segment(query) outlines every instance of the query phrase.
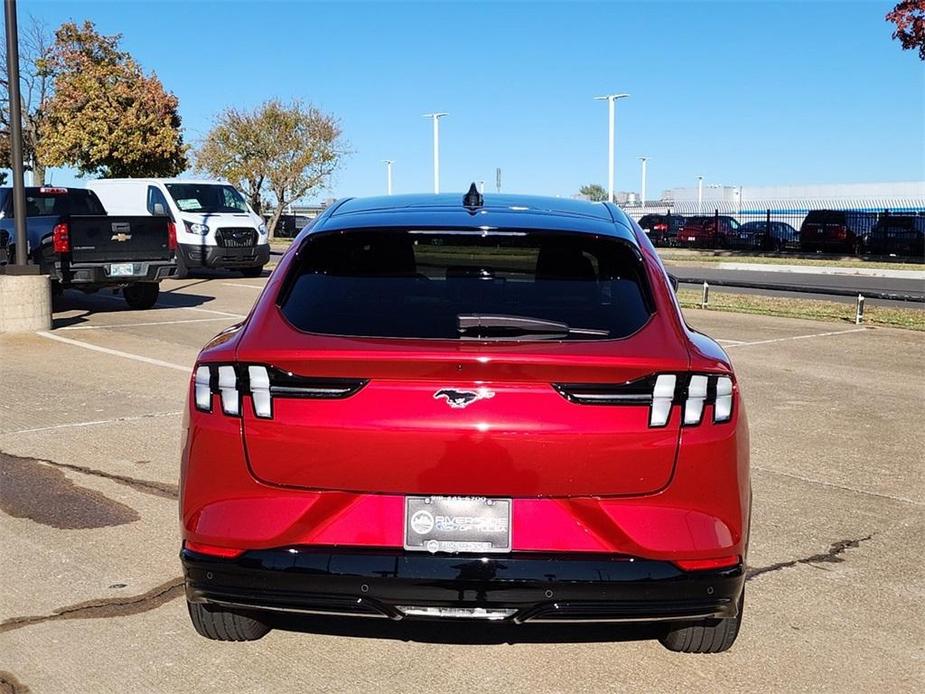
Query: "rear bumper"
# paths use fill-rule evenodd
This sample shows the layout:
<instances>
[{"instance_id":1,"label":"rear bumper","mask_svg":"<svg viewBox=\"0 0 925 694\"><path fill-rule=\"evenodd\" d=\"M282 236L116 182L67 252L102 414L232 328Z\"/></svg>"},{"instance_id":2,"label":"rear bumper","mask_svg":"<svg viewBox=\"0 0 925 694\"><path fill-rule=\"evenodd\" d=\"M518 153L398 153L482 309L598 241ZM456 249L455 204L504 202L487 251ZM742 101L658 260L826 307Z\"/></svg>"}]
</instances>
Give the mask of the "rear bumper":
<instances>
[{"instance_id":1,"label":"rear bumper","mask_svg":"<svg viewBox=\"0 0 925 694\"><path fill-rule=\"evenodd\" d=\"M395 550L333 550L329 548L294 547L247 552L236 559L221 559L182 550L187 600L212 604L233 610L374 617L395 619L461 616L516 622L648 622L734 617L745 577L743 565L719 570L684 572L669 562L616 556L521 553L506 555L433 555ZM427 608L452 608L459 611L450 615Z\"/></svg>"},{"instance_id":2,"label":"rear bumper","mask_svg":"<svg viewBox=\"0 0 925 694\"><path fill-rule=\"evenodd\" d=\"M50 270L51 278L66 286L88 287L121 286L142 282L158 282L176 274L176 263L172 260L149 260L133 262L134 268L132 276L122 276L114 277L110 276L110 262L72 263L66 265L60 261L55 263Z\"/></svg>"},{"instance_id":3,"label":"rear bumper","mask_svg":"<svg viewBox=\"0 0 925 694\"><path fill-rule=\"evenodd\" d=\"M182 258L187 267L209 267L213 268L230 267L249 267L262 266L269 262L270 254L270 248L269 244L245 247L226 247L179 244L177 252Z\"/></svg>"}]
</instances>

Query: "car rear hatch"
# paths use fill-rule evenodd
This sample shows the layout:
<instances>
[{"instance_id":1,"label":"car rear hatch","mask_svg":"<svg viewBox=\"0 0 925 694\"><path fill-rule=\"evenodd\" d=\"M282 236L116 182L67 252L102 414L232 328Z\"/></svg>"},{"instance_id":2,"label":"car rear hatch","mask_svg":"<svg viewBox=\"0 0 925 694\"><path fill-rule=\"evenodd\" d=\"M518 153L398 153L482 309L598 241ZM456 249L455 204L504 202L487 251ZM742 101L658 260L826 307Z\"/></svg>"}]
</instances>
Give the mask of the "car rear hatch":
<instances>
[{"instance_id":1,"label":"car rear hatch","mask_svg":"<svg viewBox=\"0 0 925 694\"><path fill-rule=\"evenodd\" d=\"M588 234L515 233L507 234L380 230L314 234L293 262L274 306L256 315L238 346L236 373L226 369L226 387L237 374L241 414L249 463L255 478L274 485L371 493L507 496L624 495L656 492L670 481L679 439L679 421L653 422L655 375L685 372L689 357L668 322L655 315L639 251L628 244Z\"/></svg>"}]
</instances>

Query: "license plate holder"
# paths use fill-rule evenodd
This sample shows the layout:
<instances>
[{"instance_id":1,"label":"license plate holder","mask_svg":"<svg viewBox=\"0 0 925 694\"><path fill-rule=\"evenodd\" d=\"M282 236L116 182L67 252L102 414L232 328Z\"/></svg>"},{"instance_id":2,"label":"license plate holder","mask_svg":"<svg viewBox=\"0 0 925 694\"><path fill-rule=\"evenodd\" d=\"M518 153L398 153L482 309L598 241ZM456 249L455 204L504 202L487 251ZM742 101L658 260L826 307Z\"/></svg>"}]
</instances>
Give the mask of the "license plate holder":
<instances>
[{"instance_id":1,"label":"license plate holder","mask_svg":"<svg viewBox=\"0 0 925 694\"><path fill-rule=\"evenodd\" d=\"M489 553L506 553L511 551L512 500L508 498L469 497L455 496L407 496L405 500L404 519L404 548L411 551Z\"/></svg>"},{"instance_id":2,"label":"license plate holder","mask_svg":"<svg viewBox=\"0 0 925 694\"><path fill-rule=\"evenodd\" d=\"M112 263L109 267L109 273L110 277L129 277L134 275L134 263Z\"/></svg>"}]
</instances>

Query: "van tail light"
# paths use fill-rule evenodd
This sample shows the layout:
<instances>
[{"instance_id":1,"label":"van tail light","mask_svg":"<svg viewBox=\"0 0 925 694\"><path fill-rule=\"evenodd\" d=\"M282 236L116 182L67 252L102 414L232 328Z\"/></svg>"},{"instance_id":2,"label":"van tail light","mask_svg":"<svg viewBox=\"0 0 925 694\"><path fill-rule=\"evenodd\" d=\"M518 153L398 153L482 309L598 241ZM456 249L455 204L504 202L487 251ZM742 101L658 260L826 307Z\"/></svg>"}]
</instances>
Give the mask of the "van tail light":
<instances>
[{"instance_id":1,"label":"van tail light","mask_svg":"<svg viewBox=\"0 0 925 694\"><path fill-rule=\"evenodd\" d=\"M176 226L173 221L168 221L167 225L168 239L168 249L172 251L177 251L177 243Z\"/></svg>"},{"instance_id":2,"label":"van tail light","mask_svg":"<svg viewBox=\"0 0 925 694\"><path fill-rule=\"evenodd\" d=\"M354 394L366 384L367 380L300 376L274 367L252 364L212 364L196 366L194 379L194 400L196 409L202 412L212 412L212 396L219 394L222 413L228 416L241 416L244 409L243 398L249 395L254 415L262 419L271 419L273 415L273 401L278 398L323 399L342 399Z\"/></svg>"},{"instance_id":3,"label":"van tail light","mask_svg":"<svg viewBox=\"0 0 925 694\"><path fill-rule=\"evenodd\" d=\"M69 235L69 228L67 223L60 223L54 226L52 235L53 247L54 252L58 254L65 254L71 252L71 247Z\"/></svg>"},{"instance_id":4,"label":"van tail light","mask_svg":"<svg viewBox=\"0 0 925 694\"><path fill-rule=\"evenodd\" d=\"M656 428L668 426L673 406L680 405L683 426L695 426L701 424L706 405L713 405L713 423L728 422L732 417L734 393L732 378L726 375L693 373L676 374L658 374L623 383L551 384L561 395L572 402L588 405L645 405L649 407L649 427Z\"/></svg>"}]
</instances>

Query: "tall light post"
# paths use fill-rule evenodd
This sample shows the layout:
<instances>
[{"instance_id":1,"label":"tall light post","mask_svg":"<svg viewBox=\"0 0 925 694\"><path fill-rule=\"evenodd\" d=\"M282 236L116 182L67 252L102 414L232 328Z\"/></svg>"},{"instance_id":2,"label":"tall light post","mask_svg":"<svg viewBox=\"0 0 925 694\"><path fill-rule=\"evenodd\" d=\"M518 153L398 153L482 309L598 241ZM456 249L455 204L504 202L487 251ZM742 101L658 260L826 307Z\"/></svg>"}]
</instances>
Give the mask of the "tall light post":
<instances>
[{"instance_id":1,"label":"tall light post","mask_svg":"<svg viewBox=\"0 0 925 694\"><path fill-rule=\"evenodd\" d=\"M647 163L648 157L644 156L640 156L641 166L641 204L644 208L646 201L647 175Z\"/></svg>"},{"instance_id":2,"label":"tall light post","mask_svg":"<svg viewBox=\"0 0 925 694\"><path fill-rule=\"evenodd\" d=\"M608 198L610 202L614 202L614 154L615 132L615 106L616 100L629 97L629 93L620 93L596 97L595 100L607 100L609 104L609 153L608 164L609 168L608 187Z\"/></svg>"},{"instance_id":3,"label":"tall light post","mask_svg":"<svg viewBox=\"0 0 925 694\"><path fill-rule=\"evenodd\" d=\"M386 164L387 174L387 195L392 195L392 166L394 162L393 160L382 160Z\"/></svg>"},{"instance_id":4,"label":"tall light post","mask_svg":"<svg viewBox=\"0 0 925 694\"><path fill-rule=\"evenodd\" d=\"M14 261L17 266L25 266L27 262L27 246L25 220L26 216L26 207L24 181L23 148L18 43L17 10L15 0L5 0L5 16L7 68L10 116L10 140L11 170L13 181L13 204L16 253Z\"/></svg>"},{"instance_id":5,"label":"tall light post","mask_svg":"<svg viewBox=\"0 0 925 694\"><path fill-rule=\"evenodd\" d=\"M698 176L698 214L702 214L703 189L703 175Z\"/></svg>"},{"instance_id":6,"label":"tall light post","mask_svg":"<svg viewBox=\"0 0 925 694\"><path fill-rule=\"evenodd\" d=\"M424 114L424 117L432 118L433 126L433 160L434 182L434 193L440 193L439 149L439 119L450 114L441 112Z\"/></svg>"}]
</instances>

